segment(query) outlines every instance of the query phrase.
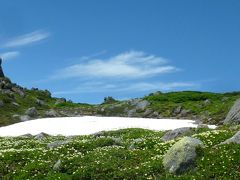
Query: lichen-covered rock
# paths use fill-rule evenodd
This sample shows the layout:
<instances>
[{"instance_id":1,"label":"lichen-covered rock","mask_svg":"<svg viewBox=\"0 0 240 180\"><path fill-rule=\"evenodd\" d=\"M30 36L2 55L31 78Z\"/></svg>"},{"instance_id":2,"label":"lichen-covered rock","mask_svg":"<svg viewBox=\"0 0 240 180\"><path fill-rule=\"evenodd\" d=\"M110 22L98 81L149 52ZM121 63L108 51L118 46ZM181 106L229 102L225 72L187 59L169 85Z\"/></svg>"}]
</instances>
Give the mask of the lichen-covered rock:
<instances>
[{"instance_id":1,"label":"lichen-covered rock","mask_svg":"<svg viewBox=\"0 0 240 180\"><path fill-rule=\"evenodd\" d=\"M165 134L161 139L166 142L167 141L169 141L181 136L182 136L188 133L193 129L189 127L184 127L182 128L178 128L170 131Z\"/></svg>"},{"instance_id":2,"label":"lichen-covered rock","mask_svg":"<svg viewBox=\"0 0 240 180\"><path fill-rule=\"evenodd\" d=\"M223 142L218 145L225 144L230 144L231 143L240 144L240 131L238 131L235 135Z\"/></svg>"},{"instance_id":3,"label":"lichen-covered rock","mask_svg":"<svg viewBox=\"0 0 240 180\"><path fill-rule=\"evenodd\" d=\"M163 164L166 170L167 170L171 173L175 174L179 174L183 173L192 168L195 166L195 162L197 157L197 153L196 151L197 147L203 147L203 142L198 139L190 137L184 137L179 141L174 144L167 152L164 156L163 160Z\"/></svg>"},{"instance_id":4,"label":"lichen-covered rock","mask_svg":"<svg viewBox=\"0 0 240 180\"><path fill-rule=\"evenodd\" d=\"M239 123L240 123L240 99L238 99L232 107L224 121L224 124Z\"/></svg>"}]
</instances>

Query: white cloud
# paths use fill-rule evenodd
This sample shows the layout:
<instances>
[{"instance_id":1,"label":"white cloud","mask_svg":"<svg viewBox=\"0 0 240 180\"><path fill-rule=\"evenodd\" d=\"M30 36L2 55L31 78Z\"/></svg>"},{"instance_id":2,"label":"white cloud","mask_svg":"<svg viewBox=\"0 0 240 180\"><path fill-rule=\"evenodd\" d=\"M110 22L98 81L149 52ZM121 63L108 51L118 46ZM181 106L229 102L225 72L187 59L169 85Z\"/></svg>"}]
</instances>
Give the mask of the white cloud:
<instances>
[{"instance_id":1,"label":"white cloud","mask_svg":"<svg viewBox=\"0 0 240 180\"><path fill-rule=\"evenodd\" d=\"M53 76L51 77L52 79L71 78L75 77L84 78L122 78L126 79L139 78L149 77L161 74L175 72L180 69L170 65L167 65L168 61L164 58L153 55L149 55L143 52L137 51L130 51L123 53L119 54L110 58L102 59L90 59L84 62L67 67L59 71Z\"/></svg>"},{"instance_id":2,"label":"white cloud","mask_svg":"<svg viewBox=\"0 0 240 180\"><path fill-rule=\"evenodd\" d=\"M186 90L189 88L196 88L200 86L200 84L193 83L189 82L173 82L169 83L157 82L143 82L131 83L125 84L127 83L117 84L111 84L109 83L100 82L96 83L85 83L81 84L81 87L78 87L74 89L65 91L59 91L52 93L55 95L73 94L86 93L91 93L112 92L130 92L128 93L137 92L158 91L168 91L180 89L182 90Z\"/></svg>"},{"instance_id":3,"label":"white cloud","mask_svg":"<svg viewBox=\"0 0 240 180\"><path fill-rule=\"evenodd\" d=\"M12 39L5 43L4 46L5 47L17 47L26 45L36 42L43 40L49 37L50 34L49 33L44 31L43 31L40 30L36 31L26 34L20 36Z\"/></svg>"},{"instance_id":4,"label":"white cloud","mask_svg":"<svg viewBox=\"0 0 240 180\"><path fill-rule=\"evenodd\" d=\"M0 56L4 61L7 60L15 58L20 55L20 52L16 51L11 51L9 52L5 52L0 54Z\"/></svg>"}]
</instances>

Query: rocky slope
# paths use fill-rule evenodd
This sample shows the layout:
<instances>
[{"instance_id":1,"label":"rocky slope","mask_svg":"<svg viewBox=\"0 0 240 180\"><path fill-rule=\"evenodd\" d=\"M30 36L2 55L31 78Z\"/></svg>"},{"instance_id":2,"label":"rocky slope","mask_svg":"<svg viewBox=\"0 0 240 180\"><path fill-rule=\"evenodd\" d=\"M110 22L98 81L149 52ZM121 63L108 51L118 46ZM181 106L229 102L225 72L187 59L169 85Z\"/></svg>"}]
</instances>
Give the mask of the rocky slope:
<instances>
[{"instance_id":1,"label":"rocky slope","mask_svg":"<svg viewBox=\"0 0 240 180\"><path fill-rule=\"evenodd\" d=\"M228 93L220 94L222 93L196 92L189 91L164 93L159 92L153 93L142 98L132 99L124 101L120 101L116 100L111 97L106 97L103 103L98 105L94 105L79 103L74 103L63 98L56 98L52 97L50 92L46 90L40 90L36 88L28 89L22 87L12 82L7 77L0 77L0 126L11 124L22 121L26 121L32 119L47 117L72 116L88 115L107 116L137 117L154 118L181 118L192 119L206 123L213 124L221 124L226 117L229 111L237 99L240 98L240 92ZM228 119L236 116L232 115L228 115Z\"/></svg>"}]
</instances>

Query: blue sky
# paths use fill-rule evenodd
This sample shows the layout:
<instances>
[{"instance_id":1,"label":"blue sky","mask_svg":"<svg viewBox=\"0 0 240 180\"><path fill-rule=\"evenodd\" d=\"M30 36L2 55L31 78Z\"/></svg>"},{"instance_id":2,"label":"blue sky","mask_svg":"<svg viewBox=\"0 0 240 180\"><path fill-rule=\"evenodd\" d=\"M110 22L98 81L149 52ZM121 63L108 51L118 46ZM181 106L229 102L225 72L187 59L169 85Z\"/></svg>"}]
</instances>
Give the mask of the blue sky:
<instances>
[{"instance_id":1,"label":"blue sky","mask_svg":"<svg viewBox=\"0 0 240 180\"><path fill-rule=\"evenodd\" d=\"M36 1L26 0L22 1L0 0L1 5L0 18L0 54L4 59L3 67L6 75L15 82L28 88L35 87L42 89L49 89L54 96L67 98L77 102L100 103L106 95L119 99L125 99L133 97L140 97L157 90L164 91L194 90L220 92L233 91L240 91L239 79L240 73L240 0L200 0L196 1L188 0L140 0L123 0L119 1L107 0L87 0L83 1L73 0L62 0L56 1L42 0Z\"/></svg>"}]
</instances>

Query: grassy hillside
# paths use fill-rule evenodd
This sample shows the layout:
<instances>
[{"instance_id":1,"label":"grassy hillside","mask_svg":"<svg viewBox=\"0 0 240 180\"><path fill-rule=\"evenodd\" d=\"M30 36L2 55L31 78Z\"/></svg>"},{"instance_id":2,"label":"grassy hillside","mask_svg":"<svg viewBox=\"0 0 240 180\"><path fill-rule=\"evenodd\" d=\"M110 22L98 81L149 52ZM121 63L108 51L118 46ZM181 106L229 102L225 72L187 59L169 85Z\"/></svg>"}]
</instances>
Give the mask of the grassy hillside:
<instances>
[{"instance_id":1,"label":"grassy hillside","mask_svg":"<svg viewBox=\"0 0 240 180\"><path fill-rule=\"evenodd\" d=\"M157 92L136 100L137 102L131 100L127 101L119 101L111 103L103 103L101 106L100 104L98 113L103 115L110 116L116 115L123 116L128 116L130 111L134 113L129 116L143 117L164 118L185 118L199 120L206 123L216 124L224 120L228 112L234 103L240 96L240 92L224 93L199 92L193 91L184 91L182 92L173 92L165 93ZM140 104L144 101L149 103L143 108L137 108L135 104ZM102 111L100 110L105 109Z\"/></svg>"},{"instance_id":2,"label":"grassy hillside","mask_svg":"<svg viewBox=\"0 0 240 180\"><path fill-rule=\"evenodd\" d=\"M160 139L164 133L141 129L129 129L106 132L100 134L85 136L68 137L56 136L58 137L47 136L40 139L33 137L0 138L0 177L3 179L26 179L30 178L35 179L240 179L239 165L240 157L239 144L228 144L217 146L216 145L231 137L239 128L231 129L225 127L217 130L211 130L203 128L197 129L193 129L189 135L202 140L205 146L202 150L198 152L198 159L195 168L181 175L174 175L167 172L164 168L162 163L163 157L167 150L177 142L180 138L168 142L164 142ZM67 143L54 147L48 145L58 141Z\"/></svg>"},{"instance_id":3,"label":"grassy hillside","mask_svg":"<svg viewBox=\"0 0 240 180\"><path fill-rule=\"evenodd\" d=\"M103 103L99 105L93 105L81 103L75 103L61 99L52 97L50 92L46 90L41 90L34 88L30 90L30 89L23 88L13 83L7 78L0 78L0 126L11 124L22 121L22 116L28 115L27 110L32 107L36 108L37 113L38 114L27 118L32 119L45 117L62 116L96 115L109 116L137 117L158 118L182 118L195 119L206 123L215 124L220 122L225 118L227 113L237 98L240 98L240 92L226 93L195 92L191 91L165 93L157 92L141 98L124 101L119 101L109 97L105 98ZM51 109L55 112L51 114L48 113Z\"/></svg>"}]
</instances>

